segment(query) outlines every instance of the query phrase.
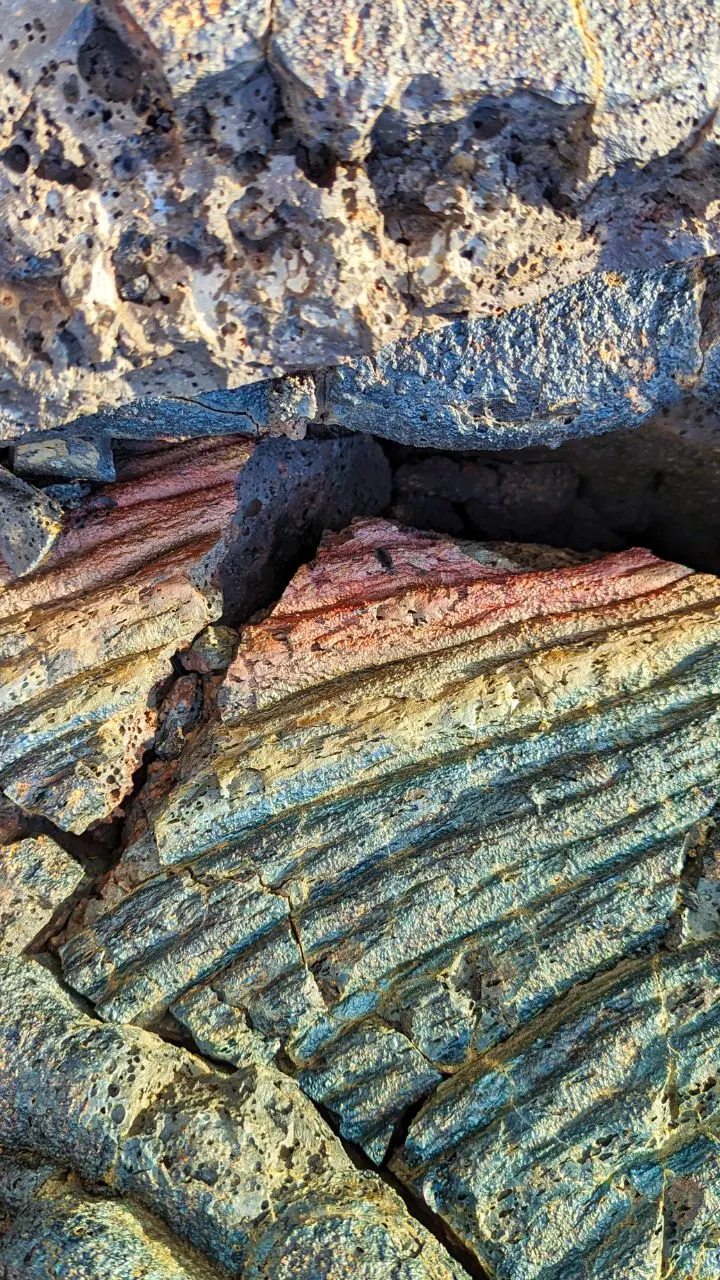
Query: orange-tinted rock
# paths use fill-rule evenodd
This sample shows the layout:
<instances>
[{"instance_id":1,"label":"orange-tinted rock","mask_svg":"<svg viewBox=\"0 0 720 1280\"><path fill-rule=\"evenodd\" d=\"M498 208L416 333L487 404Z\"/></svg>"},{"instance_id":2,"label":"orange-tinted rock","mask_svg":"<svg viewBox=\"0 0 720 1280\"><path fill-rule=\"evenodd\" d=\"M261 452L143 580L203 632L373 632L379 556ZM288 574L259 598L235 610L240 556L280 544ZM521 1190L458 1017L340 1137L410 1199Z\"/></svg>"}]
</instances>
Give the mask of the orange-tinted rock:
<instances>
[{"instance_id":1,"label":"orange-tinted rock","mask_svg":"<svg viewBox=\"0 0 720 1280\"><path fill-rule=\"evenodd\" d=\"M241 611L256 609L279 567L298 553L301 532L345 523L352 509L374 510L387 500L387 466L378 447L363 438L309 442L267 441L259 445L238 437L151 451L124 463L119 484L104 489L71 513L63 535L41 571L29 579L13 580L9 572L0 573L0 792L27 811L44 815L77 832L111 813L123 799L158 725L157 684L171 676L170 658L223 612L223 593Z\"/></svg>"}]
</instances>

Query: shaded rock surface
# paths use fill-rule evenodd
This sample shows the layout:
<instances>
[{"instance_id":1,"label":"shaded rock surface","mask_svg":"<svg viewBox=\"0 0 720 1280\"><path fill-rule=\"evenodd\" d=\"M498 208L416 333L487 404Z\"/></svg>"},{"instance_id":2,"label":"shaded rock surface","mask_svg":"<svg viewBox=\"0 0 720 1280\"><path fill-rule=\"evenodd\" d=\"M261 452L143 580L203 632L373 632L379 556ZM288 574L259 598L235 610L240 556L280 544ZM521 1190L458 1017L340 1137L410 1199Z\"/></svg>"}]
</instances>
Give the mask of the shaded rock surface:
<instances>
[{"instance_id":1,"label":"shaded rock surface","mask_svg":"<svg viewBox=\"0 0 720 1280\"><path fill-rule=\"evenodd\" d=\"M171 658L225 609L242 617L267 601L277 578L326 525L342 525L357 505L368 512L384 505L389 495L387 466L377 446L363 438L302 443L268 441L260 446L240 438L144 453L125 461L118 485L94 493L67 515L65 530L54 551L36 576L16 580L6 571L0 580L2 687L0 695L0 789L11 801L76 832L111 813L122 801L157 727L160 684L172 675Z\"/></svg>"},{"instance_id":2,"label":"shaded rock surface","mask_svg":"<svg viewBox=\"0 0 720 1280\"><path fill-rule=\"evenodd\" d=\"M715 861L704 859L720 790L718 767L718 580L636 550L598 557L533 546L456 541L374 520L329 537L263 621L247 625L218 696L218 711L172 768L147 783L136 838L60 951L64 978L108 1020L167 1028L170 1013L212 1058L258 1071L275 1059L376 1163L387 1161L490 1271L509 1278L551 1275L657 1275L658 1257L712 1257L712 1200L680 1253L636 1227L631 1192L599 1183L607 1145L603 1104L621 1141L617 1176L655 1159L643 1220L657 1225L663 1172L711 1188L715 1174L709 1131L692 1110L665 1147L635 1131L636 1109L661 1116L675 1047L656 1043L665 997L691 1010L678 1015L678 1031L697 1070L714 1051L714 1024L694 1021L695 998L712 1012L717 895ZM561 1029L542 1070L525 1061L545 1027ZM592 1045L607 1033L607 1071ZM543 1229L562 1200L554 1231Z\"/></svg>"},{"instance_id":3,"label":"shaded rock surface","mask_svg":"<svg viewBox=\"0 0 720 1280\"><path fill-rule=\"evenodd\" d=\"M399 447L390 449L393 472L393 498L389 514L406 524L468 538L540 541L581 550L618 550L634 545L649 546L659 555L714 572L720 567L720 512L716 497L720 483L720 419L717 413L694 399L688 398L630 431L618 431L587 440L570 440L554 449L540 447L444 456Z\"/></svg>"},{"instance_id":4,"label":"shaded rock surface","mask_svg":"<svg viewBox=\"0 0 720 1280\"><path fill-rule=\"evenodd\" d=\"M0 397L4 439L50 427L105 407L168 394L202 418L204 397L280 375L332 365L457 317L491 315L544 297L596 270L624 273L714 254L718 249L718 32L712 0L677 6L668 0L644 0L630 9L599 1L554 0L508 7L497 0L376 1L168 4L153 1L5 1L3 8L0 191L5 215L0 240ZM254 391L237 411L256 420L250 404L267 393Z\"/></svg>"},{"instance_id":5,"label":"shaded rock surface","mask_svg":"<svg viewBox=\"0 0 720 1280\"><path fill-rule=\"evenodd\" d=\"M11 1149L37 1152L122 1196L136 1199L229 1274L266 1280L279 1276L377 1279L392 1273L400 1280L460 1280L463 1272L375 1174L357 1172L334 1135L295 1083L274 1069L253 1067L232 1075L210 1069L197 1058L137 1028L102 1025L84 1015L45 969L33 962L2 960L0 1141ZM146 1266L165 1240L147 1214L129 1205L70 1197L65 1222L57 1221L58 1206L42 1187L4 1247L11 1260L30 1241L35 1255L68 1257L67 1233L74 1225L76 1236L69 1247L82 1259L83 1233L92 1232L84 1257L106 1258L124 1245ZM184 1275L192 1264L180 1246L175 1250L175 1272L168 1270L174 1246L166 1246L159 1277ZM189 1272L200 1277L219 1275L209 1266Z\"/></svg>"}]
</instances>

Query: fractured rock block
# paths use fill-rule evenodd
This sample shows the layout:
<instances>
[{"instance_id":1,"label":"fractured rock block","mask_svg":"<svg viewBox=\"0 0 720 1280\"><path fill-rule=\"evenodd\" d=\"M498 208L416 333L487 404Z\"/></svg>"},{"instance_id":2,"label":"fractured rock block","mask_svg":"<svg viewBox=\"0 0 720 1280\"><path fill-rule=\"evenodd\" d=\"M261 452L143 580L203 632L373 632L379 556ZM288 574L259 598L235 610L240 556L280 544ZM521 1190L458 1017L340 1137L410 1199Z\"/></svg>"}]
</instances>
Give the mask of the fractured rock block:
<instances>
[{"instance_id":1,"label":"fractured rock block","mask_svg":"<svg viewBox=\"0 0 720 1280\"><path fill-rule=\"evenodd\" d=\"M41 814L76 832L113 812L130 788L132 775L152 741L158 718L157 684L171 676L170 659L224 611L243 616L265 603L279 575L300 556L304 538L310 550L324 527L341 527L357 505L369 513L385 504L389 491L388 467L377 445L364 439L309 442L269 441L259 444L239 438L161 449L125 462L119 484L91 497L68 514L66 530L42 572L27 580L0 582L2 689L0 696L0 790L25 810Z\"/></svg>"},{"instance_id":2,"label":"fractured rock block","mask_svg":"<svg viewBox=\"0 0 720 1280\"><path fill-rule=\"evenodd\" d=\"M87 1194L77 1179L65 1176L51 1165L33 1169L32 1163L0 1156L0 1203L6 1202L5 1188L12 1179L12 1206L18 1216L0 1240L0 1262L5 1280L46 1280L51 1274L100 1280L137 1280L138 1275L148 1280L220 1280L221 1272L195 1251L170 1234L162 1222L135 1203Z\"/></svg>"},{"instance_id":3,"label":"fractured rock block","mask_svg":"<svg viewBox=\"0 0 720 1280\"><path fill-rule=\"evenodd\" d=\"M717 580L637 550L597 558L545 548L458 542L376 519L329 537L263 621L246 626L218 699L220 715L199 733L167 782L145 790L141 859L128 848L105 901L60 952L65 978L109 1019L153 1026L170 1011L214 1054L237 1065L258 1060L260 1036L318 1102L336 1115L342 1133L381 1163L408 1111L446 1075L469 1069L551 1007L561 995L638 952L658 950L674 922L689 844L720 796L718 767L720 591Z\"/></svg>"},{"instance_id":4,"label":"fractured rock block","mask_svg":"<svg viewBox=\"0 0 720 1280\"><path fill-rule=\"evenodd\" d=\"M26 474L112 482L116 477L110 441L101 437L96 440L67 435L68 436L48 434L37 441L18 444L13 451L13 468L19 474Z\"/></svg>"},{"instance_id":5,"label":"fractured rock block","mask_svg":"<svg viewBox=\"0 0 720 1280\"><path fill-rule=\"evenodd\" d=\"M114 421L132 434L179 432L180 417L193 435L245 429L303 431L307 412L268 413L256 381L325 368L437 327L449 318L493 316L546 297L597 270L626 274L643 264L658 268L720 250L717 184L718 31L713 0L693 0L692 8L658 0L619 5L598 0L423 0L410 6L395 0L100 0L2 1L0 197L5 217L0 232L0 438L10 440L127 405Z\"/></svg>"},{"instance_id":6,"label":"fractured rock block","mask_svg":"<svg viewBox=\"0 0 720 1280\"><path fill-rule=\"evenodd\" d=\"M49 923L56 909L70 896L83 879L83 869L48 836L40 835L0 846L0 954L19 952Z\"/></svg>"},{"instance_id":7,"label":"fractured rock block","mask_svg":"<svg viewBox=\"0 0 720 1280\"><path fill-rule=\"evenodd\" d=\"M633 961L578 992L503 1046L493 1060L462 1073L440 1088L414 1121L393 1167L446 1219L498 1280L559 1279L574 1274L596 1277L714 1276L720 1263L715 1225L718 1208L718 1109L720 950L716 939L705 947Z\"/></svg>"},{"instance_id":8,"label":"fractured rock block","mask_svg":"<svg viewBox=\"0 0 720 1280\"><path fill-rule=\"evenodd\" d=\"M0 556L11 573L21 576L33 571L47 558L54 546L62 529L63 515L61 507L53 500L4 468L0 466Z\"/></svg>"},{"instance_id":9,"label":"fractured rock block","mask_svg":"<svg viewBox=\"0 0 720 1280\"><path fill-rule=\"evenodd\" d=\"M294 1082L275 1070L257 1065L232 1075L213 1071L191 1055L137 1028L102 1025L85 1016L39 964L6 960L0 967L0 1059L6 1064L0 1079L0 1141L14 1150L40 1151L86 1178L105 1182L114 1193L135 1198L230 1275L275 1280L276 1276L376 1280L383 1261L390 1261L397 1275L420 1280L461 1280L464 1272L375 1175L358 1173L336 1138ZM68 1211L96 1222L99 1233L147 1229L147 1217L125 1205L91 1209L86 1199Z\"/></svg>"},{"instance_id":10,"label":"fractured rock block","mask_svg":"<svg viewBox=\"0 0 720 1280\"><path fill-rule=\"evenodd\" d=\"M0 591L3 669L2 713L0 717L0 786L7 796L27 811L40 813L78 832L111 812L121 800L153 734L157 715L152 688L170 673L170 656L195 636L222 607L220 593L211 583L214 564L222 553L222 536L237 506L236 481L252 450L244 441L198 454L192 462L185 454L162 466L146 465L145 474L90 499L68 516L66 530L42 573L17 583L6 582Z\"/></svg>"},{"instance_id":11,"label":"fractured rock block","mask_svg":"<svg viewBox=\"0 0 720 1280\"><path fill-rule=\"evenodd\" d=\"M462 321L420 336L410 343L388 346L373 357L337 366L326 378L325 409L330 418L347 428L369 431L410 445L448 449L517 448L534 444L556 445L565 440L639 424L659 409L679 403L702 368L700 307L705 285L699 269L691 265L628 273L623 279L612 273L593 276L546 299L498 318Z\"/></svg>"}]
</instances>

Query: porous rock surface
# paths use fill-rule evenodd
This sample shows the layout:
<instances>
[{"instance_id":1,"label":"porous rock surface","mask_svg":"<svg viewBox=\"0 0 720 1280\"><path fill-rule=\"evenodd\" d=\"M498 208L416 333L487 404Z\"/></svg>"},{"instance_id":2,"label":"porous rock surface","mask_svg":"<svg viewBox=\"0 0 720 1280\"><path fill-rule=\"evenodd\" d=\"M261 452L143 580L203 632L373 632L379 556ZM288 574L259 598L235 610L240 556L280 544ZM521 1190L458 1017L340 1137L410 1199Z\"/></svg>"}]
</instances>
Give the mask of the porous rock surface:
<instances>
[{"instance_id":1,"label":"porous rock surface","mask_svg":"<svg viewBox=\"0 0 720 1280\"><path fill-rule=\"evenodd\" d=\"M60 951L64 980L108 1022L190 1033L202 1054L259 1076L278 1067L332 1117L341 1135L399 1178L487 1273L511 1280L588 1276L595 1280L715 1274L718 876L713 816L720 791L718 758L720 591L718 580L636 550L597 557L534 546L462 542L367 519L328 539L264 619L246 626L218 695L218 709L174 764L149 778L123 858L72 922Z\"/></svg>"},{"instance_id":2,"label":"porous rock surface","mask_svg":"<svg viewBox=\"0 0 720 1280\"><path fill-rule=\"evenodd\" d=\"M77 1178L26 1153L22 1156L0 1155L0 1206L8 1216L8 1228L0 1239L0 1262L5 1280L47 1280L51 1276L62 1276L64 1280L161 1280L221 1280L222 1272L168 1231L164 1224L137 1204L87 1192Z\"/></svg>"},{"instance_id":3,"label":"porous rock surface","mask_svg":"<svg viewBox=\"0 0 720 1280\"><path fill-rule=\"evenodd\" d=\"M342 525L357 505L369 512L385 504L388 494L387 466L377 446L365 438L311 442L224 440L148 452L127 460L117 485L96 491L68 514L62 536L35 576L18 578L0 564L0 792L27 812L42 815L68 830L81 831L118 808L157 728L159 704L172 673L171 659L227 608L244 616L265 603L288 558L300 553L295 531Z\"/></svg>"},{"instance_id":4,"label":"porous rock surface","mask_svg":"<svg viewBox=\"0 0 720 1280\"><path fill-rule=\"evenodd\" d=\"M178 3L120 0L2 0L0 112L0 305L0 436L8 440L139 398L170 396L188 420L217 413L205 399L240 388L236 410L227 400L220 411L265 427L286 417L265 411L265 391L242 391L259 379L326 367L467 316L490 316L543 298L599 270L599 289L639 268L659 269L655 287L662 302L662 268L718 252L718 27L713 0L641 0L629 7L602 0L556 0L508 5L498 0L320 0Z\"/></svg>"},{"instance_id":5,"label":"porous rock surface","mask_svg":"<svg viewBox=\"0 0 720 1280\"><path fill-rule=\"evenodd\" d=\"M124 1267L154 1265L156 1280L227 1275L255 1280L335 1278L377 1280L392 1274L400 1280L460 1280L463 1273L427 1231L410 1217L400 1199L372 1173L358 1173L334 1135L295 1083L270 1067L250 1067L234 1074L213 1070L179 1047L166 1045L141 1029L99 1024L84 1014L40 965L8 957L0 962L2 1015L0 1019L0 1141L12 1150L39 1154L124 1198L107 1204L72 1192L36 1186L30 1215L22 1212L0 1255L6 1266L14 1264L30 1236L31 1255L66 1261L69 1252L83 1280L94 1273L81 1269L93 1260L106 1268L116 1253L125 1254ZM153 1213L219 1267L193 1264L191 1256L152 1225ZM103 1278L116 1274L106 1269L94 1274ZM133 1208L136 1199L149 1213Z\"/></svg>"}]
</instances>

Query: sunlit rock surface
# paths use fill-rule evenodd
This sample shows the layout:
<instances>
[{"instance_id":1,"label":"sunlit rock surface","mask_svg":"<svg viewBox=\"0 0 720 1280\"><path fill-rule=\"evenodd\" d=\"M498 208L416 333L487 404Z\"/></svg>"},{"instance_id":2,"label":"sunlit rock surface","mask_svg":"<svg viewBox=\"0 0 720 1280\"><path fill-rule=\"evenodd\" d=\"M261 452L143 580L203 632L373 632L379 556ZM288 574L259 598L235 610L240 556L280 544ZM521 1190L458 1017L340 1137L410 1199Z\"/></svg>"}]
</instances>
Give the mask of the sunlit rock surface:
<instances>
[{"instance_id":1,"label":"sunlit rock surface","mask_svg":"<svg viewBox=\"0 0 720 1280\"><path fill-rule=\"evenodd\" d=\"M87 1193L77 1179L50 1165L39 1164L27 1155L21 1158L0 1154L0 1206L9 1215L10 1225L0 1238L0 1262L5 1280L48 1280L48 1276L61 1276L73 1280L156 1280L220 1280L223 1273L199 1254L171 1235L162 1222L137 1204Z\"/></svg>"},{"instance_id":2,"label":"sunlit rock surface","mask_svg":"<svg viewBox=\"0 0 720 1280\"><path fill-rule=\"evenodd\" d=\"M598 0L547 0L509 5L496 0L374 0L159 3L155 1L3 0L0 107L0 305L0 438L9 439L142 397L173 396L178 406L264 378L325 367L464 316L491 315L540 299L596 270L622 273L718 252L718 31L713 0L643 0L629 8Z\"/></svg>"},{"instance_id":3,"label":"sunlit rock surface","mask_svg":"<svg viewBox=\"0 0 720 1280\"><path fill-rule=\"evenodd\" d=\"M173 768L147 785L137 837L61 951L64 978L110 1021L167 1027L168 1012L210 1057L241 1067L278 1061L377 1164L388 1160L474 1254L504 1276L540 1277L545 1266L584 1259L593 1278L625 1273L608 1270L585 1208L596 1184L550 1177L566 1213L588 1217L566 1258L542 1224L553 1211L540 1180L529 1220L521 1175L510 1179L520 1199L499 1234L481 1225L507 1184L498 1185L505 1136L529 1180L535 1180L545 1131L531 1116L506 1129L506 1056L528 1052L537 1027L574 1017L579 1001L604 994L633 975L697 974L699 999L707 1000L713 960L696 940L712 936L717 909L713 867L688 881L689 863L700 867L720 786L718 767L720 594L717 580L635 550L597 558L530 546L458 542L375 520L329 537L263 621L246 627L218 698L220 716L207 725ZM582 1019L577 1088L557 1080L568 1054L555 1049L545 1106L559 1119L596 1141L580 1077L594 1070L591 1034ZM607 1053L619 1072L615 1108L628 1133L627 1161L646 1159L622 1072L630 1068L614 1041ZM617 1037L655 1044L641 993L618 997ZM485 1102L495 1155L464 1155L465 1130L480 1124L472 1089L495 1071ZM607 1258L643 1253L629 1211ZM687 1158L712 1182L698 1123L689 1117ZM639 1065L637 1087L651 1112L666 1078ZM705 1218L688 1246L698 1259L711 1240ZM696 1039L692 1021L687 1045L712 1049L711 1023ZM426 1122L439 1128L438 1154L422 1145ZM468 1202L453 1162L470 1161Z\"/></svg>"},{"instance_id":4,"label":"sunlit rock surface","mask_svg":"<svg viewBox=\"0 0 720 1280\"><path fill-rule=\"evenodd\" d=\"M103 1025L84 1015L48 972L34 962L0 960L2 1016L0 1020L0 1142L11 1150L36 1152L121 1196L138 1201L228 1274L265 1280L283 1277L376 1280L393 1273L401 1280L460 1280L463 1271L374 1173L359 1173L330 1129L294 1082L273 1068L252 1066L233 1075L211 1069L196 1057L138 1028ZM32 1252L63 1250L63 1234L74 1221L81 1248L83 1231L93 1231L101 1259L128 1234L139 1264L147 1265L153 1246L151 1219L131 1206L91 1204L86 1197L68 1204L64 1225L52 1211L58 1209L41 1189L30 1212L9 1237L10 1258L23 1240L40 1236ZM183 1275L184 1251L178 1247L175 1272L158 1270L158 1280ZM209 1267L189 1272L201 1279L219 1274Z\"/></svg>"},{"instance_id":5,"label":"sunlit rock surface","mask_svg":"<svg viewBox=\"0 0 720 1280\"><path fill-rule=\"evenodd\" d=\"M171 659L227 608L246 613L267 602L287 560L301 553L300 528L306 537L326 525L341 526L358 506L372 512L388 500L387 465L375 444L360 438L302 443L268 441L259 446L239 438L153 452L128 460L118 483L89 497L67 516L63 535L37 574L19 579L0 569L0 791L28 812L44 815L69 830L80 831L112 812L123 799L156 731L161 684L172 676Z\"/></svg>"},{"instance_id":6,"label":"sunlit rock surface","mask_svg":"<svg viewBox=\"0 0 720 1280\"><path fill-rule=\"evenodd\" d=\"M498 1278L558 1280L577 1275L655 1280L659 1277L715 1277L720 1267L720 1246L717 1235L720 1111L718 1103L720 950L717 939L679 954L661 953L629 964L583 989L505 1044L498 1054L440 1088L410 1127L406 1143L395 1162L396 1171L451 1223Z\"/></svg>"},{"instance_id":7,"label":"sunlit rock surface","mask_svg":"<svg viewBox=\"0 0 720 1280\"><path fill-rule=\"evenodd\" d=\"M83 879L83 871L79 864L48 836L40 835L0 845L0 954L19 954L51 921L56 909L69 899Z\"/></svg>"},{"instance_id":8,"label":"sunlit rock surface","mask_svg":"<svg viewBox=\"0 0 720 1280\"><path fill-rule=\"evenodd\" d=\"M14 574L23 575L32 572L47 558L56 543L62 528L62 508L48 496L4 468L0 466L0 566L3 560Z\"/></svg>"}]
</instances>

